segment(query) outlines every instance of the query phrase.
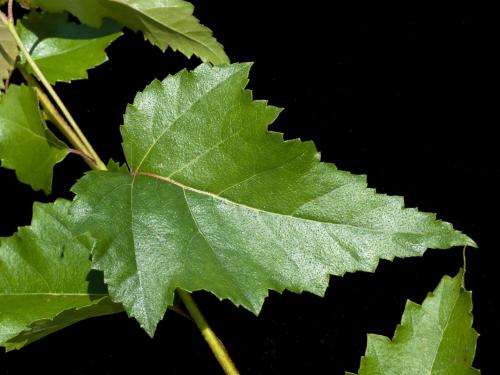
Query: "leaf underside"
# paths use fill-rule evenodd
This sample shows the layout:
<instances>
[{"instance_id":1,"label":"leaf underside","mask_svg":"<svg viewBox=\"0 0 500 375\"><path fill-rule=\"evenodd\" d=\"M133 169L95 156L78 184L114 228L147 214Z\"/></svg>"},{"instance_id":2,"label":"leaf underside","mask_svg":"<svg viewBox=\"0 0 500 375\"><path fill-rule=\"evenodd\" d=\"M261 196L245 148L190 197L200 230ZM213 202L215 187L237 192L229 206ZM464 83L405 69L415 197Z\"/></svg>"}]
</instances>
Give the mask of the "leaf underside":
<instances>
[{"instance_id":1,"label":"leaf underside","mask_svg":"<svg viewBox=\"0 0 500 375\"><path fill-rule=\"evenodd\" d=\"M192 72L183 71L162 81L155 81L136 97L134 104L128 107L122 129L123 146L131 174L114 172L91 172L72 188L78 194L72 210L79 232L88 231L100 241L93 253L93 267L103 271L113 299L123 304L130 315L135 317L151 336L166 308L173 303L175 289L207 290L255 313L259 312L269 288L280 292L286 289L296 292L308 291L322 296L327 286L330 274L338 275L359 270L374 271L379 260L421 255L427 248L441 248L474 243L447 223L435 220L434 215L403 208L403 198L381 195L366 187L366 178L337 170L333 164L322 163L312 142L284 141L281 134L270 132L266 129L280 111L262 101L253 101L250 91L244 90L251 64L235 64L223 67L202 65Z\"/></svg>"},{"instance_id":2,"label":"leaf underside","mask_svg":"<svg viewBox=\"0 0 500 375\"><path fill-rule=\"evenodd\" d=\"M372 334L368 335L368 340L366 354L362 359L358 375L419 375L423 374L436 375L471 375L480 374L479 370L472 368L478 334L472 327L472 302L471 293L463 288L464 275L463 271L453 278L445 276L434 292L429 294L421 306L408 300L401 323L397 328L392 342L388 337Z\"/></svg>"},{"instance_id":3,"label":"leaf underside","mask_svg":"<svg viewBox=\"0 0 500 375\"><path fill-rule=\"evenodd\" d=\"M164 51L169 47L174 50L178 50L189 58L194 54L200 57L203 61L218 64L228 63L229 61L222 47L212 35L211 30L200 24L198 20L193 15L193 5L183 0L97 0L36 0L35 4L48 11L53 12L67 11L78 17L80 21L94 27L99 27L103 18L110 18L135 31L142 31L149 41Z\"/></svg>"},{"instance_id":4,"label":"leaf underside","mask_svg":"<svg viewBox=\"0 0 500 375\"><path fill-rule=\"evenodd\" d=\"M51 190L54 165L63 160L67 154L67 150L63 142L58 140L48 129L40 111L36 93L30 87L24 86L11 85L8 91L0 100L0 156L2 167L15 170L17 178L21 181L32 186L36 190L43 190L48 194Z\"/></svg>"},{"instance_id":5,"label":"leaf underside","mask_svg":"<svg viewBox=\"0 0 500 375\"><path fill-rule=\"evenodd\" d=\"M18 22L17 27L18 34L34 60L52 85L58 81L69 82L73 80L89 78L86 71L101 64L108 60L104 49L121 35L120 27L117 23L106 21L98 30L84 25L78 25L67 20L67 14L42 14L33 12ZM30 68L23 56L21 56L21 63L31 72Z\"/></svg>"},{"instance_id":6,"label":"leaf underside","mask_svg":"<svg viewBox=\"0 0 500 375\"><path fill-rule=\"evenodd\" d=\"M4 346L7 350L18 349L45 336L80 320L96 316L110 314L121 311L121 306L111 302L101 276L99 272L91 270L90 251L94 243L87 235L75 237L72 233L68 213L70 202L61 199L52 204L35 204L33 210L33 220L31 226L22 228L12 237L0 238L0 346Z\"/></svg>"}]
</instances>

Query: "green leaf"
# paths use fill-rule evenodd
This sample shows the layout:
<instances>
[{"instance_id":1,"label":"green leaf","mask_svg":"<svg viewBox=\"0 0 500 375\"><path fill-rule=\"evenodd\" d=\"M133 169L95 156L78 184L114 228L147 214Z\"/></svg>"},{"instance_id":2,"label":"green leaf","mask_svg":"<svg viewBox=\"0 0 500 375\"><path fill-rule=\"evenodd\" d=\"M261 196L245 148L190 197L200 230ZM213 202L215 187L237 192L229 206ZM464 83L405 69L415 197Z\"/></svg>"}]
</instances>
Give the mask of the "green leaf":
<instances>
[{"instance_id":1,"label":"green leaf","mask_svg":"<svg viewBox=\"0 0 500 375\"><path fill-rule=\"evenodd\" d=\"M472 368L478 334L472 327L472 302L471 293L464 289L464 272L460 271L453 279L445 275L434 292L429 294L421 306L408 300L401 323L397 328L392 342L388 337L372 334L368 335L366 355L362 358L359 375L419 375L423 374L456 375L467 375L480 374L479 370Z\"/></svg>"},{"instance_id":2,"label":"green leaf","mask_svg":"<svg viewBox=\"0 0 500 375\"><path fill-rule=\"evenodd\" d=\"M105 49L113 41L121 35L120 26L114 22L106 21L99 30L83 25L78 25L67 20L67 14L42 14L33 12L17 23L17 29L21 39L33 58L48 80L53 84L57 81L69 82L73 80L88 78L87 70L102 64L108 60ZM22 55L21 62L30 72L32 71Z\"/></svg>"},{"instance_id":3,"label":"green leaf","mask_svg":"<svg viewBox=\"0 0 500 375\"><path fill-rule=\"evenodd\" d=\"M211 30L200 24L198 20L193 15L193 5L183 0L46 0L36 0L36 4L48 11L53 12L68 11L77 17L83 22L97 28L101 23L102 19L107 17L118 21L125 26L135 31L142 31L147 39L164 51L170 46L173 50L178 50L189 58L194 54L200 57L203 61L218 64L228 63L229 61L222 47L212 35Z\"/></svg>"},{"instance_id":4,"label":"green leaf","mask_svg":"<svg viewBox=\"0 0 500 375\"><path fill-rule=\"evenodd\" d=\"M9 350L19 348L80 320L96 316L110 314L121 311L121 307L110 302L106 288L99 273L91 270L89 256L94 243L87 235L75 237L70 230L72 226L68 215L69 201L59 200L52 204L35 204L33 210L33 220L31 226L21 228L14 236L0 239L0 345Z\"/></svg>"},{"instance_id":5,"label":"green leaf","mask_svg":"<svg viewBox=\"0 0 500 375\"><path fill-rule=\"evenodd\" d=\"M0 105L0 157L3 167L15 170L19 180L30 185L36 190L43 189L47 194L51 191L53 168L55 164L63 160L67 154L67 149L61 147L62 141L54 142L55 136L49 132L41 115L36 94L32 89L26 86L11 85L7 93L1 98Z\"/></svg>"},{"instance_id":6,"label":"green leaf","mask_svg":"<svg viewBox=\"0 0 500 375\"><path fill-rule=\"evenodd\" d=\"M5 87L4 81L8 79L14 67L18 52L17 44L7 28L7 26L0 21L0 96Z\"/></svg>"},{"instance_id":7,"label":"green leaf","mask_svg":"<svg viewBox=\"0 0 500 375\"><path fill-rule=\"evenodd\" d=\"M365 178L337 170L333 164L319 162L319 155L312 142L284 141L281 134L267 131L267 127L278 115L279 109L269 106L263 101L252 101L251 92L245 89L250 64L235 64L223 67L200 66L192 73L184 71L161 82L155 81L136 97L134 104L128 107L122 132L124 150L132 175L92 171L73 187L77 195L73 211L80 231L88 231L101 241L93 253L93 267L103 271L113 299L123 303L130 315L136 317L151 336L166 308L173 303L175 289L207 290L255 313L259 312L269 289L277 290L308 291L322 296L327 286L330 274L338 275L359 270L374 271L379 260L421 255L428 247L441 248L474 243L470 239L433 215L403 208L403 199L378 194L367 188Z\"/></svg>"}]
</instances>

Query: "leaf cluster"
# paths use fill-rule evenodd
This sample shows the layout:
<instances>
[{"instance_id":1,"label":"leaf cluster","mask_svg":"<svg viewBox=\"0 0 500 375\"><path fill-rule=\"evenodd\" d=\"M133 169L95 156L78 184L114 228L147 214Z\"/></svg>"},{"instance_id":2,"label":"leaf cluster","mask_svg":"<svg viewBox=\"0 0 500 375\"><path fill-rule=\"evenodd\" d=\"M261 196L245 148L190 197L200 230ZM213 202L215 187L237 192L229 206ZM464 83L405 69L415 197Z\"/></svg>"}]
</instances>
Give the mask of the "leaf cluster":
<instances>
[{"instance_id":1,"label":"leaf cluster","mask_svg":"<svg viewBox=\"0 0 500 375\"><path fill-rule=\"evenodd\" d=\"M3 167L15 170L18 180L48 194L51 190L54 164L62 162L70 152L82 154L93 168L73 186L74 201L59 200L46 204L34 204L32 226L21 228L14 236L0 239L0 344L8 350L18 349L49 334L86 318L127 311L151 337L168 307L175 306L175 292L204 290L258 314L269 290L303 292L324 295L330 276L359 271L374 272L380 259L420 256L429 248L445 249L455 246L475 246L474 241L434 215L405 207L402 198L379 194L367 186L366 177L339 170L334 164L323 162L313 143L296 139L284 141L282 134L267 130L281 110L253 97L247 87L250 63L231 63L210 30L193 17L193 6L184 0L32 0L21 3L31 11L9 28L9 22L0 23L0 157ZM145 38L162 50L170 48L190 57L196 54L204 63L191 72L185 70L149 84L127 108L121 130L126 165L110 162L102 168L81 134L74 135L32 75L48 84L86 79L88 70L107 61L105 49L120 36L123 26L144 34ZM409 301L393 340L370 334L366 355L362 358L359 374L475 374L472 364L477 336L472 327L471 294L464 289L463 270L454 278L444 277L437 289L419 306ZM7 84L14 68L25 76L27 85ZM53 131L59 127L66 139L60 141ZM81 23L68 20L69 13ZM61 110L72 127L71 119Z\"/></svg>"}]
</instances>

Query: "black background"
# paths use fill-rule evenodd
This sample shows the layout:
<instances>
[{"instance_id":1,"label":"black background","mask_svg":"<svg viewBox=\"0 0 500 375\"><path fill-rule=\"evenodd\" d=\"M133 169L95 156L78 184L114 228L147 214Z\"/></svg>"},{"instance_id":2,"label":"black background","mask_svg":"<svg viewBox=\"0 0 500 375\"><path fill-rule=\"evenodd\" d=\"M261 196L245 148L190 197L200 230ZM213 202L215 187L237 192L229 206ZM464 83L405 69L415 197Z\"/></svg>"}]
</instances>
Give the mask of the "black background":
<instances>
[{"instance_id":1,"label":"black background","mask_svg":"<svg viewBox=\"0 0 500 375\"><path fill-rule=\"evenodd\" d=\"M285 132L285 138L314 139L324 161L334 162L340 168L368 176L369 184L380 192L405 196L408 206L435 213L475 239L481 248L467 251L467 287L473 291L475 327L481 334L474 364L486 374L495 374L492 364L498 327L496 297L494 226L499 208L495 183L500 174L496 149L497 141L492 129L499 122L488 116L493 100L490 89L492 65L487 18L467 8L431 9L421 14L385 9L347 9L268 1L218 1L195 1L197 17L212 29L233 61L255 61L249 86L257 99L268 99L271 104L286 108L272 129ZM195 293L196 298L243 374L342 374L344 370L357 371L368 332L392 336L408 299L421 303L444 274L455 275L462 264L461 248L443 251L430 250L421 258L381 262L375 274L358 273L332 279L325 297L270 293L259 318L207 293ZM33 371L56 374L119 374L141 365L143 374L222 373L193 323L169 311L159 326L153 341L125 314L84 321L16 352L0 355L0 374L25 374ZM154 78L160 79L185 67L193 68L200 62L169 51L165 55L131 31L108 48L110 62L90 72L90 79L69 85L57 84L57 89L103 159L123 160L120 145L119 127L127 103ZM1 170L0 235L11 235L18 226L30 224L32 200L50 201L59 196L71 198L69 188L86 169L86 165L73 155L55 170L54 192L49 198L16 181L14 172Z\"/></svg>"}]
</instances>

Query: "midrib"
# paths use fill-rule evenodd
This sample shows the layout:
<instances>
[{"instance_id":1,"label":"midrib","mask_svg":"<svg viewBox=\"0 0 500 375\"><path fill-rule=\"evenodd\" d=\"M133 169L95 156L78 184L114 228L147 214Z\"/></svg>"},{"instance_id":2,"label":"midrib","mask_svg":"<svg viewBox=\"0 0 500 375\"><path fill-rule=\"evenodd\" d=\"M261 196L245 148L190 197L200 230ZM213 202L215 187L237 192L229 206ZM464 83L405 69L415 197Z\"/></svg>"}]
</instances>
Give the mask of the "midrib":
<instances>
[{"instance_id":1,"label":"midrib","mask_svg":"<svg viewBox=\"0 0 500 375\"><path fill-rule=\"evenodd\" d=\"M293 218L293 219L317 224L336 225L364 230L365 231L379 234L383 234L387 232L381 230L344 223L338 222L304 218L303 217L271 211L267 211L258 208L233 201L213 193L195 188L184 184L168 177L158 175L153 173L143 172L133 172L134 182L136 176L143 176L158 179L180 188L184 190L188 190L199 194L213 198L226 203L234 205L263 214L280 216ZM131 190L135 187L132 185Z\"/></svg>"}]
</instances>

